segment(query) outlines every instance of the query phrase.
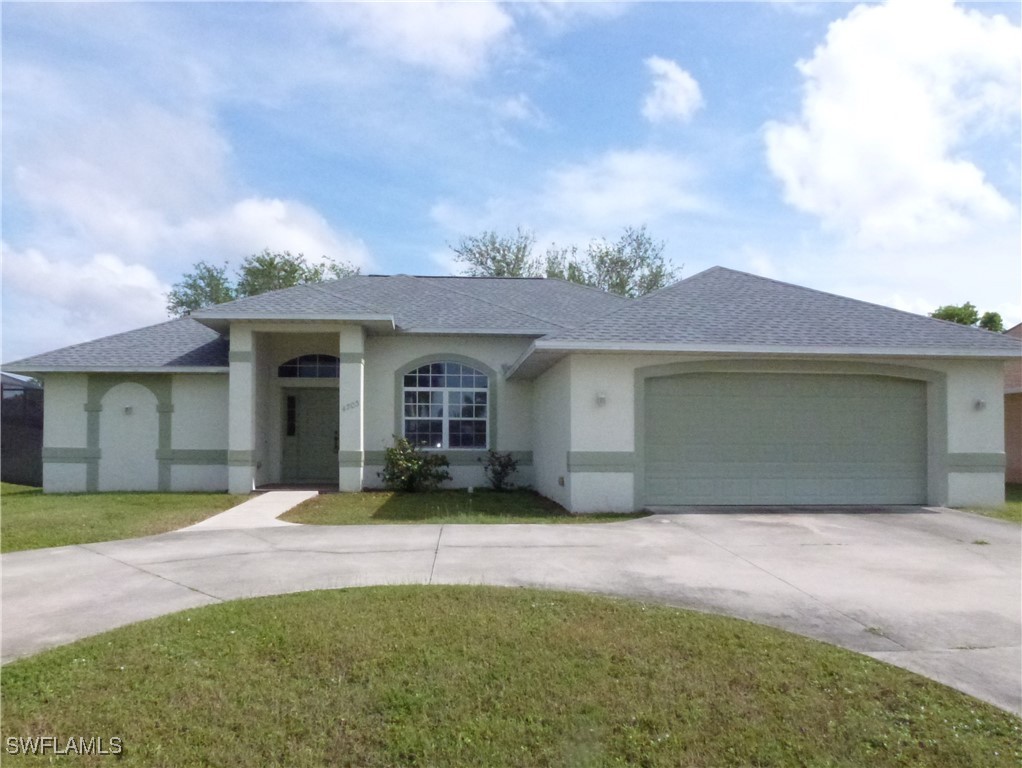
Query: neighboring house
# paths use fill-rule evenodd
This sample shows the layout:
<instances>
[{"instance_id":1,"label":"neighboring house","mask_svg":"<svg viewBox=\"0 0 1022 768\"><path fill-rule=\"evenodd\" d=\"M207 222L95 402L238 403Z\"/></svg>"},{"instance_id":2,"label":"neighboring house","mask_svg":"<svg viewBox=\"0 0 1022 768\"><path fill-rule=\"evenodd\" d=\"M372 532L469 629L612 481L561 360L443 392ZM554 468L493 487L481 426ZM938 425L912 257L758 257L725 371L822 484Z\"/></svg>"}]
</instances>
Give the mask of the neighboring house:
<instances>
[{"instance_id":1,"label":"neighboring house","mask_svg":"<svg viewBox=\"0 0 1022 768\"><path fill-rule=\"evenodd\" d=\"M21 360L5 368L44 377L47 395L44 486L47 491L137 489L246 491L272 483L329 483L348 491L377 486L385 450L398 434L450 458L455 485L482 485L485 448L511 452L520 459L519 480L573 511L609 511L678 504L998 504L1004 499L1003 364L1020 353L1019 340L717 267L634 301L558 280L388 276L357 276L250 297L194 312L192 316Z\"/></svg>"},{"instance_id":2,"label":"neighboring house","mask_svg":"<svg viewBox=\"0 0 1022 768\"><path fill-rule=\"evenodd\" d=\"M1022 358L1017 356L1005 365L1004 378L1004 408L1005 426L1006 482L1022 483ZM1017 339L1022 339L1022 323L1004 332L1006 336Z\"/></svg>"},{"instance_id":3,"label":"neighboring house","mask_svg":"<svg viewBox=\"0 0 1022 768\"><path fill-rule=\"evenodd\" d=\"M39 487L42 483L42 468L41 455L43 440L43 391L41 385L36 381L0 373L0 390L2 397L0 404L0 481Z\"/></svg>"}]
</instances>

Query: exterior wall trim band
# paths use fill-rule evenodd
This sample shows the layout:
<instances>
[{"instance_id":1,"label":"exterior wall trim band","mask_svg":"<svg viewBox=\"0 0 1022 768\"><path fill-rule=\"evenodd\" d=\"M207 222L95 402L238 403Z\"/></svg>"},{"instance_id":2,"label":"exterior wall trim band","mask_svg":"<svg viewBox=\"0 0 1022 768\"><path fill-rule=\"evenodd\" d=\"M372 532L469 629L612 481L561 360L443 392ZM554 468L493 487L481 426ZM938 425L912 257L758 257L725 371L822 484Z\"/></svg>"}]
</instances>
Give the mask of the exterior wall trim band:
<instances>
[{"instance_id":1,"label":"exterior wall trim band","mask_svg":"<svg viewBox=\"0 0 1022 768\"><path fill-rule=\"evenodd\" d=\"M624 473L631 473L635 471L636 463L636 457L634 452L568 451L567 456L567 468L569 472Z\"/></svg>"},{"instance_id":2,"label":"exterior wall trim band","mask_svg":"<svg viewBox=\"0 0 1022 768\"><path fill-rule=\"evenodd\" d=\"M1003 472L1006 466L1006 457L1004 453L948 453L946 461L947 471L958 473L974 473Z\"/></svg>"}]
</instances>

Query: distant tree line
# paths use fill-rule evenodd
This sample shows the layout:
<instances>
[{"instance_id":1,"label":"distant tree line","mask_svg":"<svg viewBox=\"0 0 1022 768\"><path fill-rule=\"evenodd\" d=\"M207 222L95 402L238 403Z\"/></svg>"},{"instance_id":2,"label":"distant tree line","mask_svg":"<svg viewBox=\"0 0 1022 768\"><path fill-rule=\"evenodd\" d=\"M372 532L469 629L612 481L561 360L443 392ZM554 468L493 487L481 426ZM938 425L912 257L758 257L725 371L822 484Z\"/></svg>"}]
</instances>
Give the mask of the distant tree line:
<instances>
[{"instance_id":1,"label":"distant tree line","mask_svg":"<svg viewBox=\"0 0 1022 768\"><path fill-rule=\"evenodd\" d=\"M457 245L450 246L468 276L503 277L536 277L559 278L629 297L641 296L678 280L679 270L664 257L665 242L653 240L643 226L638 228L626 227L618 240L594 239L582 250L577 245L559 246L552 242L541 256L535 253L536 238L532 232L518 228L514 234L500 235L493 231L485 231L480 235L462 237ZM167 293L167 310L170 316L179 317L202 308L279 289L357 274L361 271L353 264L324 257L320 262L312 263L301 253L275 252L267 248L244 259L232 275L229 263L217 264L199 260Z\"/></svg>"},{"instance_id":2,"label":"distant tree line","mask_svg":"<svg viewBox=\"0 0 1022 768\"><path fill-rule=\"evenodd\" d=\"M501 235L493 231L485 231L480 235L462 237L458 243L450 246L458 262L464 265L464 274L472 276L501 277L537 277L558 278L600 289L627 297L637 297L666 286L678 279L679 270L664 257L665 242L652 239L644 225L638 228L626 227L619 238L612 242L602 238L591 240L583 251L576 245L559 246L552 242L542 255L535 253L536 238L532 232L518 228L514 234Z\"/></svg>"},{"instance_id":3,"label":"distant tree line","mask_svg":"<svg viewBox=\"0 0 1022 768\"><path fill-rule=\"evenodd\" d=\"M192 311L217 304L278 289L343 277L359 273L359 268L347 262L339 262L323 256L323 263L310 263L303 254L293 254L289 251L275 252L265 248L262 252L246 257L231 277L228 262L218 265L200 261L174 285L167 295L167 311L172 316L182 316Z\"/></svg>"}]
</instances>

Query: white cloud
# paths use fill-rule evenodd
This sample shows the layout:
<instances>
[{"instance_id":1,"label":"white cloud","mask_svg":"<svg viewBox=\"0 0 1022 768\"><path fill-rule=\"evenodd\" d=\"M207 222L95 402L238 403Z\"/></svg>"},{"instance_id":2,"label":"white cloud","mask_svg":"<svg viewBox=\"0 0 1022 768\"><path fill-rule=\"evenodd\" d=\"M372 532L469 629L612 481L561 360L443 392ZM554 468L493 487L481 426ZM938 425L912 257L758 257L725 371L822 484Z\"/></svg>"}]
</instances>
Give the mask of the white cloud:
<instances>
[{"instance_id":1,"label":"white cloud","mask_svg":"<svg viewBox=\"0 0 1022 768\"><path fill-rule=\"evenodd\" d=\"M154 247L136 258L103 251L83 257L81 249L88 240L78 239L70 246L54 238L52 253L31 246L20 250L3 243L2 266L4 302L3 360L8 360L166 320L166 294L175 281L198 260L217 262L228 260L236 267L243 257L266 248L303 253L314 262L325 256L366 268L371 261L364 243L339 233L314 209L295 201L249 197L222 209L177 222L157 218L146 239Z\"/></svg>"},{"instance_id":2,"label":"white cloud","mask_svg":"<svg viewBox=\"0 0 1022 768\"><path fill-rule=\"evenodd\" d=\"M324 255L366 267L371 263L366 245L331 225L316 209L300 201L257 196L242 187L233 173L231 145L208 110L184 106L179 111L152 103L147 97L93 82L78 73L26 68L16 65L5 71L5 116L10 108L17 117L5 126L5 204L18 212L16 226L6 219L3 272L5 358L18 357L166 319L165 293L197 260L237 262L264 248L302 252L314 260Z\"/></svg>"},{"instance_id":3,"label":"white cloud","mask_svg":"<svg viewBox=\"0 0 1022 768\"><path fill-rule=\"evenodd\" d=\"M457 78L471 78L479 75L487 68L490 58L507 40L514 27L514 20L495 2L350 3L328 4L320 7L323 16L350 34L358 45L378 57L432 70L444 75Z\"/></svg>"},{"instance_id":4,"label":"white cloud","mask_svg":"<svg viewBox=\"0 0 1022 768\"><path fill-rule=\"evenodd\" d=\"M3 355L6 360L166 320L165 296L170 287L144 265L127 263L117 256L109 253L97 253L83 263L47 255L35 249L17 250L3 242L2 249L5 331L3 341Z\"/></svg>"},{"instance_id":5,"label":"white cloud","mask_svg":"<svg viewBox=\"0 0 1022 768\"><path fill-rule=\"evenodd\" d=\"M45 217L57 219L100 250L108 249L138 254L152 249L168 237L172 220L212 207L227 194L226 169L229 147L213 126L203 117L174 114L156 107L141 105L95 119L67 119L43 127L36 135L11 138L17 149L11 153L17 190L27 204Z\"/></svg>"},{"instance_id":6,"label":"white cloud","mask_svg":"<svg viewBox=\"0 0 1022 768\"><path fill-rule=\"evenodd\" d=\"M296 200L239 196L230 174L230 147L216 127L201 115L179 115L153 106L137 105L94 121L64 121L33 136L14 137L15 190L38 222L35 230L18 244L74 261L83 253L112 253L123 259L157 266L169 279L200 258L239 258L266 248L303 252L312 259L324 255L368 266L369 254L363 243L336 230L314 209ZM74 254L60 244L70 237L75 241Z\"/></svg>"},{"instance_id":7,"label":"white cloud","mask_svg":"<svg viewBox=\"0 0 1022 768\"><path fill-rule=\"evenodd\" d=\"M834 1L832 0L825 0L821 2L810 0L770 0L771 7L782 12L788 12L794 15L801 16L815 16L820 14L825 6Z\"/></svg>"},{"instance_id":8,"label":"white cloud","mask_svg":"<svg viewBox=\"0 0 1022 768\"><path fill-rule=\"evenodd\" d=\"M580 22L588 20L604 21L622 16L628 11L630 3L605 1L595 2L579 2L575 0L531 0L527 2L512 3L510 7L517 13L526 14L539 19L552 32L561 33Z\"/></svg>"},{"instance_id":9,"label":"white cloud","mask_svg":"<svg viewBox=\"0 0 1022 768\"><path fill-rule=\"evenodd\" d=\"M428 254L428 262L432 264L439 274L446 275L454 275L461 274L464 269L464 264L458 262L454 253L449 249L441 251L433 251Z\"/></svg>"},{"instance_id":10,"label":"white cloud","mask_svg":"<svg viewBox=\"0 0 1022 768\"><path fill-rule=\"evenodd\" d=\"M431 218L446 230L459 235L476 233L483 230L512 231L518 226L534 230L541 244L551 241L585 243L589 238L615 235L624 227L668 221L681 213L705 213L712 208L697 192L698 173L692 163L684 157L673 153L649 150L618 150L606 152L589 161L555 167L541 176L537 185L520 188L512 195L491 198L479 206L448 200L439 201L431 208Z\"/></svg>"},{"instance_id":11,"label":"white cloud","mask_svg":"<svg viewBox=\"0 0 1022 768\"><path fill-rule=\"evenodd\" d=\"M297 201L266 198L246 198L215 214L189 220L183 224L180 231L185 240L192 245L192 252L208 252L242 256L258 252L265 248L303 254L313 261L323 256L367 267L370 263L369 252L363 242L339 233L316 210Z\"/></svg>"},{"instance_id":12,"label":"white cloud","mask_svg":"<svg viewBox=\"0 0 1022 768\"><path fill-rule=\"evenodd\" d=\"M768 164L783 184L787 203L819 217L826 227L851 235L862 245L946 241L975 230L977 224L1004 221L1012 216L1013 207L963 151L963 144L990 130L1012 125L1017 118L1022 32L1003 17L958 8L949 0L892 0L883 6L858 6L845 18L830 25L825 42L797 66L805 80L800 118L790 123L771 122L765 128Z\"/></svg>"},{"instance_id":13,"label":"white cloud","mask_svg":"<svg viewBox=\"0 0 1022 768\"><path fill-rule=\"evenodd\" d=\"M587 163L564 166L549 172L541 199L548 215L574 222L596 231L628 225L636 226L679 213L706 210L706 205L693 190L695 185L695 170L690 162L678 155L661 151L629 150L608 152Z\"/></svg>"},{"instance_id":14,"label":"white cloud","mask_svg":"<svg viewBox=\"0 0 1022 768\"><path fill-rule=\"evenodd\" d=\"M547 122L542 112L526 94L520 93L515 96L506 98L497 102L494 107L495 114L499 119L535 125L543 125Z\"/></svg>"},{"instance_id":15,"label":"white cloud","mask_svg":"<svg viewBox=\"0 0 1022 768\"><path fill-rule=\"evenodd\" d=\"M643 116L652 123L658 123L671 121L688 122L704 102L698 82L690 74L673 61L659 57L653 56L644 61L653 78L652 90L645 98L642 109Z\"/></svg>"},{"instance_id":16,"label":"white cloud","mask_svg":"<svg viewBox=\"0 0 1022 768\"><path fill-rule=\"evenodd\" d=\"M919 314L927 314L942 305L972 301L982 312L993 311L1001 313L1007 326L1022 320L1022 307L1016 286L1022 284L1022 263L1019 259L1019 234L1016 224L1009 222L984 228L964 242L864 245L833 234L780 231L767 243L763 240L751 241L720 251L713 260L721 264L761 275Z\"/></svg>"}]
</instances>

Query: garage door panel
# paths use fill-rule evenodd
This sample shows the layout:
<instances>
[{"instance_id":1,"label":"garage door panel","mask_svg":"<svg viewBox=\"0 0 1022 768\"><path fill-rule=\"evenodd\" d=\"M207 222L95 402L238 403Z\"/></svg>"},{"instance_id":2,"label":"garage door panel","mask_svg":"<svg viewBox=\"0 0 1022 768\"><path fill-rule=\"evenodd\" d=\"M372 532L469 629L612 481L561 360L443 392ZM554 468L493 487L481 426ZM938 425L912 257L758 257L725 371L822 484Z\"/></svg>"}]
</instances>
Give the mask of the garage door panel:
<instances>
[{"instance_id":1,"label":"garage door panel","mask_svg":"<svg viewBox=\"0 0 1022 768\"><path fill-rule=\"evenodd\" d=\"M645 448L646 504L914 504L926 501L926 415L925 384L917 381L872 376L787 374L692 374L646 381Z\"/></svg>"}]
</instances>

